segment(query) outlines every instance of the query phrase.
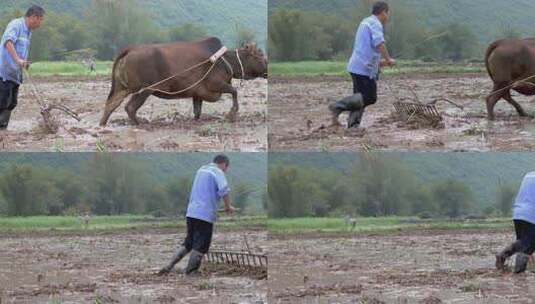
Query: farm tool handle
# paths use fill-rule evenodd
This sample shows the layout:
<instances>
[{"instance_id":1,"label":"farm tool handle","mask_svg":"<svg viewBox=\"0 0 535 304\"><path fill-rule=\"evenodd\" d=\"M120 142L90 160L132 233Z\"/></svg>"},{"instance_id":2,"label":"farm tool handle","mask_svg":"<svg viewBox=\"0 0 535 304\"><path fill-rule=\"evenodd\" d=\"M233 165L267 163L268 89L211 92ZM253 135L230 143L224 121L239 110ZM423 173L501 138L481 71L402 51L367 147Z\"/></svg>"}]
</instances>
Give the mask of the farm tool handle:
<instances>
[{"instance_id":1,"label":"farm tool handle","mask_svg":"<svg viewBox=\"0 0 535 304\"><path fill-rule=\"evenodd\" d=\"M42 112L45 108L46 110L46 103L41 99L41 95L36 85L33 81L31 76L27 70L23 68L22 69L23 71L25 76L28 80L29 87L30 87L32 92L30 93L32 94L39 105Z\"/></svg>"},{"instance_id":2,"label":"farm tool handle","mask_svg":"<svg viewBox=\"0 0 535 304\"><path fill-rule=\"evenodd\" d=\"M228 211L225 209L219 209L218 212L220 213L224 213ZM234 211L238 212L242 210L239 208L234 208Z\"/></svg>"},{"instance_id":3,"label":"farm tool handle","mask_svg":"<svg viewBox=\"0 0 535 304\"><path fill-rule=\"evenodd\" d=\"M450 33L449 31L444 31L444 32L437 34L429 36L421 41L413 45L413 49L418 46L422 45L427 42L444 36ZM399 58L400 57L406 53L407 53L407 50L404 51L399 53L394 56L395 57Z\"/></svg>"},{"instance_id":4,"label":"farm tool handle","mask_svg":"<svg viewBox=\"0 0 535 304\"><path fill-rule=\"evenodd\" d=\"M70 109L63 105L55 104L48 104L41 98L42 94L33 80L30 74L26 69L22 69L26 78L27 78L29 86L31 90L31 94L34 98L40 107L41 114L44 116L45 114L50 112L50 110L54 109L59 110L65 113L69 116L78 121L82 121L81 120L76 112Z\"/></svg>"},{"instance_id":5,"label":"farm tool handle","mask_svg":"<svg viewBox=\"0 0 535 304\"><path fill-rule=\"evenodd\" d=\"M159 92L168 95L175 95L180 94L189 90L197 86L208 77L208 76L218 63L220 59L224 60L223 56L227 51L227 47L223 47L215 53L209 58L201 62L196 64L185 70L155 83L139 90L134 95L150 90L155 92ZM208 63L212 63L208 70L199 80L195 82L191 85L184 89L174 92L170 92L155 88L155 87L160 85L170 80L180 76L195 69Z\"/></svg>"}]
</instances>

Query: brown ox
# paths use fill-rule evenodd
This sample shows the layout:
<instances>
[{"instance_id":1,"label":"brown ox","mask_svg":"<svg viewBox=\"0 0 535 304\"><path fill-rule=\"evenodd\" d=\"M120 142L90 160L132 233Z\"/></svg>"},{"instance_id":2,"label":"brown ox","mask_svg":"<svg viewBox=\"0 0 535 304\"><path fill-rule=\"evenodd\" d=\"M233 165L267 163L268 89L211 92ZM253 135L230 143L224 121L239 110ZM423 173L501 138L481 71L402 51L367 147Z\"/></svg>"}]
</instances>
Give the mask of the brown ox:
<instances>
[{"instance_id":1,"label":"brown ox","mask_svg":"<svg viewBox=\"0 0 535 304\"><path fill-rule=\"evenodd\" d=\"M491 44L486 52L485 61L488 72L495 85L492 92L487 98L487 102L488 119L495 120L494 109L497 102L502 98L514 106L520 116L528 116L522 107L511 97L511 89L521 94L530 96L535 94L535 37L528 39L507 39L499 40Z\"/></svg>"},{"instance_id":2,"label":"brown ox","mask_svg":"<svg viewBox=\"0 0 535 304\"><path fill-rule=\"evenodd\" d=\"M112 77L112 86L100 124L102 126L106 125L112 112L116 110L127 96L133 94L125 109L134 124L139 124L136 114L139 109L151 95L165 99L174 99L193 98L194 118L199 119L201 114L203 101L212 102L217 102L224 93L232 94L233 104L228 116L230 120L234 120L239 109L236 89L231 84L232 78L243 79L253 79L259 77L267 78L267 61L262 51L253 44L249 44L236 50L229 50L213 65L209 62L201 65L197 68L187 71L190 68L208 59L224 46L218 38L211 38L198 42L181 42L164 44L142 45L128 48L122 51L114 63Z\"/></svg>"}]
</instances>

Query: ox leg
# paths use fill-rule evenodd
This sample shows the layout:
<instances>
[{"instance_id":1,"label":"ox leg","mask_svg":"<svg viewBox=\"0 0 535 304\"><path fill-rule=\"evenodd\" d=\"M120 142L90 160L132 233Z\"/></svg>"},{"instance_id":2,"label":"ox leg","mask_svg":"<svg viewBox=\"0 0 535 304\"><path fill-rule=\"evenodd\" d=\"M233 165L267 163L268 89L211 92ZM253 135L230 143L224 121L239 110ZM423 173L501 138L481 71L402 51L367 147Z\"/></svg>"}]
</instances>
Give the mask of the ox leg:
<instances>
[{"instance_id":1,"label":"ox leg","mask_svg":"<svg viewBox=\"0 0 535 304\"><path fill-rule=\"evenodd\" d=\"M511 95L511 92L509 91L508 90L504 96L504 99L510 103L516 109L518 113L521 117L529 117L529 116L524 110L519 103L514 100Z\"/></svg>"},{"instance_id":2,"label":"ox leg","mask_svg":"<svg viewBox=\"0 0 535 304\"><path fill-rule=\"evenodd\" d=\"M487 97L486 101L487 107L488 119L492 121L495 120L494 109L496 104L503 96L503 91L498 92L498 91L503 89L508 84L506 83L502 83L498 84L495 84L492 93Z\"/></svg>"},{"instance_id":3,"label":"ox leg","mask_svg":"<svg viewBox=\"0 0 535 304\"><path fill-rule=\"evenodd\" d=\"M195 120L199 120L201 116L202 110L203 99L197 97L193 97L193 104L194 118Z\"/></svg>"},{"instance_id":4,"label":"ox leg","mask_svg":"<svg viewBox=\"0 0 535 304\"><path fill-rule=\"evenodd\" d=\"M233 99L233 103L232 107L230 111L227 115L227 119L232 122L236 121L238 111L239 111L238 97L238 93L236 89L230 84L225 84L222 88L222 93L227 93L231 94Z\"/></svg>"},{"instance_id":5,"label":"ox leg","mask_svg":"<svg viewBox=\"0 0 535 304\"><path fill-rule=\"evenodd\" d=\"M134 125L138 125L139 123L138 119L137 118L137 112L140 108L146 101L151 94L151 93L144 92L137 94L133 95L125 107L125 109L129 117Z\"/></svg>"},{"instance_id":6,"label":"ox leg","mask_svg":"<svg viewBox=\"0 0 535 304\"><path fill-rule=\"evenodd\" d=\"M123 101L129 94L127 91L120 91L114 94L107 100L104 113L102 118L100 122L100 126L106 126L107 123L111 114L118 108Z\"/></svg>"}]
</instances>

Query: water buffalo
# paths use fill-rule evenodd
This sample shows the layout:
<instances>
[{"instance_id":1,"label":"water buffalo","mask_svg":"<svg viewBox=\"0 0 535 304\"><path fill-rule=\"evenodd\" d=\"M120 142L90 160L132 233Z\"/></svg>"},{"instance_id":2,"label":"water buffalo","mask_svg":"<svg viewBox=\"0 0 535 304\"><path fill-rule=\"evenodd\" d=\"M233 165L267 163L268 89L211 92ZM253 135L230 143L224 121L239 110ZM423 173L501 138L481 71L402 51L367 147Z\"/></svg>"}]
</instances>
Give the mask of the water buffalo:
<instances>
[{"instance_id":1,"label":"water buffalo","mask_svg":"<svg viewBox=\"0 0 535 304\"><path fill-rule=\"evenodd\" d=\"M174 99L193 98L194 119L199 119L201 114L203 101L212 102L218 101L223 93L232 94L233 104L227 118L233 121L239 109L236 89L231 84L232 78L243 79L252 79L260 77L267 78L267 60L262 51L253 44L248 44L241 48L227 51L223 56L224 60L218 60L211 71L207 75L212 63L204 64L188 72L158 84L161 81L178 74L206 60L223 47L221 41L216 38L209 38L203 41L193 42L181 42L162 44L143 45L125 48L114 61L112 77L112 86L100 124L102 126L106 125L112 112L118 107L127 96L133 94L125 109L134 125L139 123L136 116L138 109L144 104L148 97L152 95L165 99ZM199 80L207 74L206 78L196 85ZM146 88L155 84L159 85L147 89Z\"/></svg>"},{"instance_id":2,"label":"water buffalo","mask_svg":"<svg viewBox=\"0 0 535 304\"><path fill-rule=\"evenodd\" d=\"M494 120L494 108L497 102L502 98L514 106L520 116L528 116L522 107L511 97L511 90L530 96L535 94L535 38L527 39L507 39L499 40L491 44L486 52L485 61L488 72L494 83L494 87L486 102L489 120Z\"/></svg>"}]
</instances>

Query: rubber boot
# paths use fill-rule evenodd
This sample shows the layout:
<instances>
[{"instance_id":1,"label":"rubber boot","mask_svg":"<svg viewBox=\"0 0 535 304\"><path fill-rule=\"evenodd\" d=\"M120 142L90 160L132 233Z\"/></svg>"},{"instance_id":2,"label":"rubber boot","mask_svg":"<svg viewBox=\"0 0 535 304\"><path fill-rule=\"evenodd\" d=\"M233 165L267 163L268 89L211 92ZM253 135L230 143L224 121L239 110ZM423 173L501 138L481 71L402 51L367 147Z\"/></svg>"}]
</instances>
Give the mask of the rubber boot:
<instances>
[{"instance_id":1,"label":"rubber boot","mask_svg":"<svg viewBox=\"0 0 535 304\"><path fill-rule=\"evenodd\" d=\"M527 268L528 263L530 258L530 256L524 253L518 253L516 256L514 271L515 274L519 274L525 272Z\"/></svg>"},{"instance_id":2,"label":"rubber boot","mask_svg":"<svg viewBox=\"0 0 535 304\"><path fill-rule=\"evenodd\" d=\"M11 113L11 111L6 109L0 113L0 130L6 130L9 124Z\"/></svg>"},{"instance_id":3,"label":"rubber boot","mask_svg":"<svg viewBox=\"0 0 535 304\"><path fill-rule=\"evenodd\" d=\"M504 270L505 268L505 264L506 260L512 256L517 252L518 252L520 247L521 243L520 241L517 241L511 244L498 254L496 256L496 269L499 270Z\"/></svg>"},{"instance_id":4,"label":"rubber boot","mask_svg":"<svg viewBox=\"0 0 535 304\"><path fill-rule=\"evenodd\" d=\"M189 252L184 246L180 246L178 250L173 257L171 262L170 263L170 264L163 268L158 272L158 275L165 275L171 272L171 271L177 263L181 261Z\"/></svg>"},{"instance_id":5,"label":"rubber boot","mask_svg":"<svg viewBox=\"0 0 535 304\"><path fill-rule=\"evenodd\" d=\"M360 110L364 108L363 96L359 93L353 95L336 102L329 105L329 110L331 111L334 125L338 122L338 118L341 113L345 111L351 111L351 112Z\"/></svg>"},{"instance_id":6,"label":"rubber boot","mask_svg":"<svg viewBox=\"0 0 535 304\"><path fill-rule=\"evenodd\" d=\"M361 121L365 110L363 107L362 109L354 111L351 112L348 118L348 123L347 125L348 129L356 128L360 126Z\"/></svg>"},{"instance_id":7,"label":"rubber boot","mask_svg":"<svg viewBox=\"0 0 535 304\"><path fill-rule=\"evenodd\" d=\"M188 275L196 273L199 269L201 265L203 257L203 254L195 250L194 249L191 253L188 263L186 267L183 272L184 272L184 274Z\"/></svg>"}]
</instances>

